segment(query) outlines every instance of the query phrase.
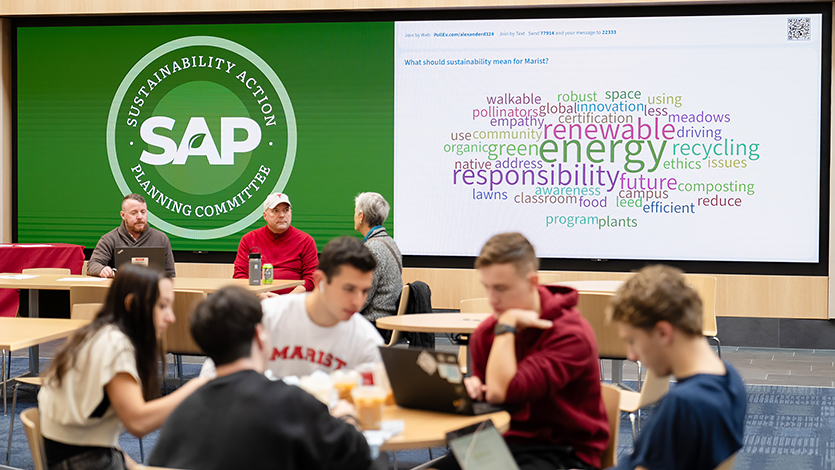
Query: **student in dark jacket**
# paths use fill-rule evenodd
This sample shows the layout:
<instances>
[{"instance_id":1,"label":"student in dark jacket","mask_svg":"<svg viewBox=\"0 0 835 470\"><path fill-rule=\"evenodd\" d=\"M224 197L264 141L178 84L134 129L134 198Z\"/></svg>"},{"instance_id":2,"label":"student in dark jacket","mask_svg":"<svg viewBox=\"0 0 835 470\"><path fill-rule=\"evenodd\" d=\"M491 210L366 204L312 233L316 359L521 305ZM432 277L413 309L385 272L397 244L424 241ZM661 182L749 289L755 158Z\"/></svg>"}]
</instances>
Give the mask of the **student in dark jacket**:
<instances>
[{"instance_id":1,"label":"student in dark jacket","mask_svg":"<svg viewBox=\"0 0 835 470\"><path fill-rule=\"evenodd\" d=\"M217 377L180 405L171 415L162 428L158 443L149 459L150 465L174 468L209 470L276 468L287 470L322 469L370 469L372 464L368 446L363 436L351 423L356 421L353 407L343 400L332 410L301 389L278 381L271 381L264 376L268 354L268 334L261 322L262 312L258 299L243 289L230 287L220 290L198 306L191 321L191 329L195 341L217 365Z\"/></svg>"}]
</instances>

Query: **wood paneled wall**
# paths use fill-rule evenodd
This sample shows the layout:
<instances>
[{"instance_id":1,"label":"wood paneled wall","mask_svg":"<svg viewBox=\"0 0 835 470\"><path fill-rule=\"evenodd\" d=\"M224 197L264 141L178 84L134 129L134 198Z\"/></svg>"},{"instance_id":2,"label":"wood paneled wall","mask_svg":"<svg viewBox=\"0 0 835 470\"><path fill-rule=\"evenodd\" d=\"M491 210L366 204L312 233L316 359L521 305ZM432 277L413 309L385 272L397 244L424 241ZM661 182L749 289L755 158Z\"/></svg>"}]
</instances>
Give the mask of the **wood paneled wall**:
<instances>
[{"instance_id":1,"label":"wood paneled wall","mask_svg":"<svg viewBox=\"0 0 835 470\"><path fill-rule=\"evenodd\" d=\"M404 9L449 8L480 8L524 6L575 6L598 5L672 4L693 3L676 0L653 0L638 2L630 0L432 0L1 0L0 5L0 16L61 15L119 15L173 13L253 12L286 11ZM702 0L697 3L729 3L723 0ZM733 3L752 3L749 1L739 1Z\"/></svg>"},{"instance_id":2,"label":"wood paneled wall","mask_svg":"<svg viewBox=\"0 0 835 470\"><path fill-rule=\"evenodd\" d=\"M650 0L639 3L629 0L321 0L1 0L0 17L55 15L77 16L82 15L182 14L193 13L290 11L452 8L527 6L560 6L678 4L686 2L663 0ZM835 312L830 312L830 291L835 298L835 277L745 276L718 275L717 314L721 316L780 318L807 318L820 319L835 318ZM0 242L11 242L11 56L10 25L8 20L0 20L0 199ZM403 281L422 279L433 288L433 305L439 308L457 308L459 299L484 296L475 273L471 270L406 268ZM231 277L231 265L206 265L178 263L178 274L185 277ZM558 272L559 280L618 279L629 275L625 273ZM830 268L835 254L835 245L830 235ZM701 0L695 3L729 3L724 0ZM835 207L835 194L830 194L831 207ZM832 166L832 181L835 181L835 165ZM751 3L746 0L730 3Z\"/></svg>"},{"instance_id":3,"label":"wood paneled wall","mask_svg":"<svg viewBox=\"0 0 835 470\"><path fill-rule=\"evenodd\" d=\"M772 318L827 319L827 277L715 275L717 281L716 314L722 316ZM458 309L461 300L486 296L475 269L407 268L403 270L403 283L421 280L431 287L433 307L441 309ZM175 263L178 277L217 278L232 278L233 264L189 263ZM631 273L606 273L563 271L539 271L539 279L542 284L564 281L589 280L626 280ZM81 272L86 272L86 263Z\"/></svg>"},{"instance_id":4,"label":"wood paneled wall","mask_svg":"<svg viewBox=\"0 0 835 470\"><path fill-rule=\"evenodd\" d=\"M715 275L717 281L716 316L782 318L826 319L828 312L828 277L769 276ZM421 280L429 284L432 290L432 303L434 308L458 309L459 301L468 298L484 297L485 293L475 270L460 269L404 268L403 282ZM561 281L592 280L626 280L631 273L613 273L558 271L540 272L540 283Z\"/></svg>"},{"instance_id":5,"label":"wood paneled wall","mask_svg":"<svg viewBox=\"0 0 835 470\"><path fill-rule=\"evenodd\" d=\"M827 318L827 277L716 275L717 283L716 316L821 319ZM431 287L433 307L445 309L458 309L460 300L485 296L484 290L480 283L477 271L472 269L404 268L403 283L419 280L425 282ZM540 283L580 280L626 280L631 273L608 273L561 271L540 271ZM176 263L177 275L181 277L198 277L231 278L233 270L232 264Z\"/></svg>"},{"instance_id":6,"label":"wood paneled wall","mask_svg":"<svg viewBox=\"0 0 835 470\"><path fill-rule=\"evenodd\" d=\"M187 278L232 278L234 270L233 264L205 263L175 263L175 269L177 276ZM87 261L84 261L81 273L86 275Z\"/></svg>"},{"instance_id":7,"label":"wood paneled wall","mask_svg":"<svg viewBox=\"0 0 835 470\"><path fill-rule=\"evenodd\" d=\"M199 278L232 278L234 270L234 265L230 264L191 263L175 263L176 272L178 277Z\"/></svg>"}]
</instances>

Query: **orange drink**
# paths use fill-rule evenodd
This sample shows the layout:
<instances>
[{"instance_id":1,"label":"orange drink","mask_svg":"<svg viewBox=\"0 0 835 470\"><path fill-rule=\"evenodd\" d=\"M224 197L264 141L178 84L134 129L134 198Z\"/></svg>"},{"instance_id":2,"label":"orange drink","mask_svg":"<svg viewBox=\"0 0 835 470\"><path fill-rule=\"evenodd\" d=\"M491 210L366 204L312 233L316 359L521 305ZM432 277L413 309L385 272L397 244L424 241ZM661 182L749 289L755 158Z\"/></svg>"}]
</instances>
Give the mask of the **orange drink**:
<instances>
[{"instance_id":1,"label":"orange drink","mask_svg":"<svg viewBox=\"0 0 835 470\"><path fill-rule=\"evenodd\" d=\"M360 424L363 430L374 429L380 429L380 425L382 420L383 409L387 394L387 390L374 386L360 386L354 388L351 392L354 406L357 411Z\"/></svg>"},{"instance_id":2,"label":"orange drink","mask_svg":"<svg viewBox=\"0 0 835 470\"><path fill-rule=\"evenodd\" d=\"M350 402L352 401L351 392L355 387L359 385L360 375L355 371L345 371L339 370L331 373L331 379L333 380L333 384L337 391L340 399L346 400Z\"/></svg>"}]
</instances>

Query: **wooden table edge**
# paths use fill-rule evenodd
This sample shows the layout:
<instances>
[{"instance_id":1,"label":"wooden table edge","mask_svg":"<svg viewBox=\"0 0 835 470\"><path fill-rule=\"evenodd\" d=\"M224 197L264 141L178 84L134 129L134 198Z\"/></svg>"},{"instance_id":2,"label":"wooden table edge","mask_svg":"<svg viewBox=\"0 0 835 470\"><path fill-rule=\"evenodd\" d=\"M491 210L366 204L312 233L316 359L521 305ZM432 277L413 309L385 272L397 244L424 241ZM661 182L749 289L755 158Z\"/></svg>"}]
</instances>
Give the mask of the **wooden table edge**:
<instances>
[{"instance_id":1,"label":"wooden table edge","mask_svg":"<svg viewBox=\"0 0 835 470\"><path fill-rule=\"evenodd\" d=\"M74 332L90 323L90 321L84 320L66 320L68 321L83 323L76 327L72 325L74 328L70 330L58 331L45 336L40 336L35 339L29 339L12 343L0 344L0 350L7 351L15 351L38 345L55 340L68 337L74 333ZM46 320L56 320L54 319L43 319Z\"/></svg>"},{"instance_id":2,"label":"wooden table edge","mask_svg":"<svg viewBox=\"0 0 835 470\"><path fill-rule=\"evenodd\" d=\"M388 327L382 325L378 325L378 328L390 330L398 330L402 332L425 333L438 333L461 334L473 334L476 328L468 329L470 328L442 328L427 326L408 326L404 328L402 325Z\"/></svg>"},{"instance_id":3,"label":"wooden table edge","mask_svg":"<svg viewBox=\"0 0 835 470\"><path fill-rule=\"evenodd\" d=\"M254 292L262 293L291 288L304 285L304 280L274 280L272 284L262 284L259 286L248 286L243 287ZM229 286L233 286L236 284L229 284Z\"/></svg>"},{"instance_id":4,"label":"wooden table edge","mask_svg":"<svg viewBox=\"0 0 835 470\"><path fill-rule=\"evenodd\" d=\"M483 421L490 418L499 432L503 434L509 430L510 422L510 414L506 411L500 411L482 415L473 416L438 413L460 418L462 419L463 424L457 425L454 428L443 430L444 436L440 438L416 440L411 440L407 442L397 442L398 438L404 436L401 434L396 435L381 445L380 450L385 452L390 451L408 450L432 447L446 446L445 433L457 429ZM503 418L498 423L496 422L499 417ZM434 412L426 411L426 413L436 413Z\"/></svg>"},{"instance_id":5,"label":"wooden table edge","mask_svg":"<svg viewBox=\"0 0 835 470\"><path fill-rule=\"evenodd\" d=\"M71 287L98 286L109 288L113 279L104 279L83 275L39 275L35 278L21 279L0 279L0 288L9 289L54 290L67 290ZM233 278L211 278L182 277L179 279L193 279L230 280L228 284L218 287L235 286L242 287L253 292L261 293L291 288L304 285L304 280L295 280L275 279L272 284L263 284L256 286L242 285ZM194 290L202 290L207 293L216 291L218 289L195 288ZM192 290L191 287L176 286L176 290ZM64 278L76 278L80 280L57 282ZM54 278L48 284L43 282L43 277ZM21 273L0 273L0 275L18 275ZM41 278L41 282L37 282L37 278Z\"/></svg>"},{"instance_id":6,"label":"wooden table edge","mask_svg":"<svg viewBox=\"0 0 835 470\"><path fill-rule=\"evenodd\" d=\"M401 316L390 316L380 318L376 320L375 325L380 328L390 330L395 330L420 333L453 333L472 334L483 319L478 322L473 321L472 329L466 329L450 327L441 327L429 325L386 325L386 319L391 318L398 318ZM445 313L432 315L473 315L471 314ZM484 319L489 318L490 313L484 313L478 315L488 315ZM456 321L464 321L464 318L457 318ZM416 316L421 314L412 314Z\"/></svg>"}]
</instances>

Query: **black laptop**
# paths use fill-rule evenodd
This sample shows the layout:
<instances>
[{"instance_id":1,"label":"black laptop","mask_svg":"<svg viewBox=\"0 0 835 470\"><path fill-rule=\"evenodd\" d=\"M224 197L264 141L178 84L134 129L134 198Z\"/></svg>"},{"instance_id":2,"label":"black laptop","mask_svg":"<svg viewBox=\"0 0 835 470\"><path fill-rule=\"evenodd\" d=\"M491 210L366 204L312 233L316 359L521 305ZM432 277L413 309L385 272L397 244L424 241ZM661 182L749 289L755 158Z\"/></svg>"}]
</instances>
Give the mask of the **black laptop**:
<instances>
[{"instance_id":1,"label":"black laptop","mask_svg":"<svg viewBox=\"0 0 835 470\"><path fill-rule=\"evenodd\" d=\"M131 264L144 266L165 273L165 265L166 251L165 247L141 246L143 247L116 247L115 252L114 263L117 269L124 264Z\"/></svg>"},{"instance_id":2,"label":"black laptop","mask_svg":"<svg viewBox=\"0 0 835 470\"><path fill-rule=\"evenodd\" d=\"M451 353L441 352L429 349L413 348L380 347L381 354L389 379L395 402L401 407L466 415L480 415L505 409L485 402L475 402L470 399L466 391L457 356Z\"/></svg>"}]
</instances>

